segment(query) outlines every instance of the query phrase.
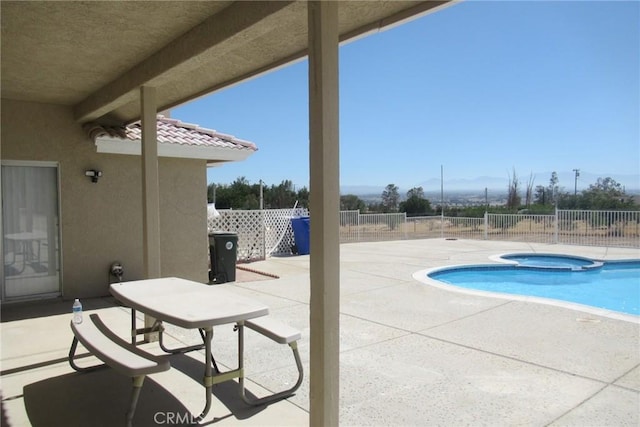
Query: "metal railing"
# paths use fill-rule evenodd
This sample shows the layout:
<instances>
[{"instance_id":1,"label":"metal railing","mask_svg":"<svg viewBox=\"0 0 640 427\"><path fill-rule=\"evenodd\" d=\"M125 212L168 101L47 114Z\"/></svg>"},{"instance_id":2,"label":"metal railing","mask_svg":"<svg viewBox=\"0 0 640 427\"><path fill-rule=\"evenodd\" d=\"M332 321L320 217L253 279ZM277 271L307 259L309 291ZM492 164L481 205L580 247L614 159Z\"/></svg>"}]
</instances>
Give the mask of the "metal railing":
<instances>
[{"instance_id":1,"label":"metal railing","mask_svg":"<svg viewBox=\"0 0 640 427\"><path fill-rule=\"evenodd\" d=\"M406 213L375 214L360 214L359 211L342 211L340 214L340 240L342 243L351 242L376 241L387 240L401 240L407 238L406 221Z\"/></svg>"},{"instance_id":2,"label":"metal railing","mask_svg":"<svg viewBox=\"0 0 640 427\"><path fill-rule=\"evenodd\" d=\"M449 237L475 239L481 239L484 231L484 220L480 218L450 217L436 216L422 216L418 217L408 217L406 226L408 237L414 239L426 238Z\"/></svg>"},{"instance_id":3,"label":"metal railing","mask_svg":"<svg viewBox=\"0 0 640 427\"><path fill-rule=\"evenodd\" d=\"M530 242L557 244L640 248L640 211L608 211L558 210L552 215L514 214L485 214L484 218L434 216L408 217L403 213L375 214L362 214L358 211L340 211L340 243L432 238L450 238ZM310 215L306 209L283 209L256 211L219 211L220 216L208 218L209 231L220 230L238 233L238 260L249 261L275 255L290 254L295 239L290 222L291 217Z\"/></svg>"},{"instance_id":4,"label":"metal railing","mask_svg":"<svg viewBox=\"0 0 640 427\"><path fill-rule=\"evenodd\" d=\"M556 221L554 215L507 214L486 214L484 221L484 240L491 240L523 241L541 243L557 243L555 233L556 229L555 225Z\"/></svg>"},{"instance_id":5,"label":"metal railing","mask_svg":"<svg viewBox=\"0 0 640 427\"><path fill-rule=\"evenodd\" d=\"M435 216L410 217L397 223L393 234L382 228L378 229L373 240L363 233L362 218L369 214L357 215L357 211L349 211L348 233L344 233L345 225L341 224L341 242L430 238L455 238L512 241L594 246L629 247L640 248L640 211L604 211L558 210L552 215L514 214L485 214L484 218ZM398 215L396 214L375 214L380 215Z\"/></svg>"},{"instance_id":6,"label":"metal railing","mask_svg":"<svg viewBox=\"0 0 640 427\"><path fill-rule=\"evenodd\" d=\"M640 211L604 211L582 210L558 210L557 215L557 237L555 243L582 245L610 246L625 247L640 247Z\"/></svg>"}]
</instances>

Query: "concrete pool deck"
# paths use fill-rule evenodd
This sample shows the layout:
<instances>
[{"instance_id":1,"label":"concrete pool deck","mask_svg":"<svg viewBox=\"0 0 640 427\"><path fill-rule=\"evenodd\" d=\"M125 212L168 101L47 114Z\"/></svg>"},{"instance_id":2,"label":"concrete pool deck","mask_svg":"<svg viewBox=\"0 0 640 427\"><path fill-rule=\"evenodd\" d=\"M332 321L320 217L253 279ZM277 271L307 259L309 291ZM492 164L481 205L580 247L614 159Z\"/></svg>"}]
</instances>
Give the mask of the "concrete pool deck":
<instances>
[{"instance_id":1,"label":"concrete pool deck","mask_svg":"<svg viewBox=\"0 0 640 427\"><path fill-rule=\"evenodd\" d=\"M640 323L552 305L453 292L417 282L411 275L426 268L469 263L489 263L492 255L510 252L562 253L601 259L640 259L640 250L486 241L429 239L341 245L340 370L340 423L345 426L506 425L553 426L636 426L640 424ZM71 339L69 328L70 301L54 303L2 306L2 404L10 425L80 425L87 420L100 420L99 426L119 424L126 407L129 380L107 370L85 375L72 373L65 359ZM280 278L218 285L268 304L271 315L303 331L299 348L307 375L309 371L309 256L274 257L249 266ZM168 424L165 413L198 411L205 398L199 383L202 369L200 353L170 359L175 370L149 377L143 390L134 425ZM265 407L248 408L235 395L234 383L224 383L214 390L214 405L206 421L221 425L308 425L309 375L294 397ZM295 369L288 349L247 331L246 355L247 389L257 395L295 380ZM85 301L85 311L97 311L126 336L129 319L128 309L117 306L111 298ZM236 336L230 326L215 329L214 354L219 365L236 367ZM174 340L189 343L199 338L172 327L169 331Z\"/></svg>"}]
</instances>

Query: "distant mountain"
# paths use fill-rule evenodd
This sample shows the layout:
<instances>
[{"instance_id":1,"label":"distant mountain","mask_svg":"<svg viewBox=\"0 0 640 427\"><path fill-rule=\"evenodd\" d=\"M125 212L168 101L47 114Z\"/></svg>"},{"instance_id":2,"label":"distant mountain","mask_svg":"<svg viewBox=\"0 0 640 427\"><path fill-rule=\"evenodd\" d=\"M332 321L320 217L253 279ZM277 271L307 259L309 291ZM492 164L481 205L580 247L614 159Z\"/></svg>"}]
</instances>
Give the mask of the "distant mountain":
<instances>
[{"instance_id":1,"label":"distant mountain","mask_svg":"<svg viewBox=\"0 0 640 427\"><path fill-rule=\"evenodd\" d=\"M501 177L482 176L472 179L444 179L444 192L477 192L486 190L506 192L509 184L509 176ZM640 193L640 174L627 175L623 174L599 174L586 171L580 171L577 182L577 190L581 191L596 183L598 178L604 178L609 177L624 186L627 193ZM354 194L360 196L379 196L386 186L360 185L343 185L341 189L341 194ZM559 186L569 193L574 189L576 184L574 171L558 172ZM426 194L440 193L441 188L441 178L431 178L414 186L422 186ZM548 186L552 171L547 172L533 173L533 186ZM530 181L530 174L516 176L520 182L520 188L524 190ZM402 197L410 188L399 187Z\"/></svg>"},{"instance_id":2,"label":"distant mountain","mask_svg":"<svg viewBox=\"0 0 640 427\"><path fill-rule=\"evenodd\" d=\"M426 181L419 183L418 186L422 186L425 192L439 192L443 186L445 192L450 191L472 191L483 190L486 188L490 190L505 190L508 186L509 180L507 177L503 178L484 176L483 176L472 179L444 179L444 186L441 185L441 180L438 178L432 178Z\"/></svg>"},{"instance_id":3,"label":"distant mountain","mask_svg":"<svg viewBox=\"0 0 640 427\"><path fill-rule=\"evenodd\" d=\"M385 186L363 185L347 185L339 187L342 195L351 194L360 196L365 195L380 195L385 188Z\"/></svg>"}]
</instances>

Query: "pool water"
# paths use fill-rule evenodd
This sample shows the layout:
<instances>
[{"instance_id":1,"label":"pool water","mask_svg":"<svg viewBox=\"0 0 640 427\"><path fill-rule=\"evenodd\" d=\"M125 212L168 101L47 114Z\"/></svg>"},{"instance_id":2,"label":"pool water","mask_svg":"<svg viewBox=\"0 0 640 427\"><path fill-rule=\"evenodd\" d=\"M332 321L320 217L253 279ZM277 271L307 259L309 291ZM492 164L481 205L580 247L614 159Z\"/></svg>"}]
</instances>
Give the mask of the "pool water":
<instances>
[{"instance_id":1,"label":"pool water","mask_svg":"<svg viewBox=\"0 0 640 427\"><path fill-rule=\"evenodd\" d=\"M490 265L447 268L428 273L428 277L454 286L485 291L547 298L571 302L633 315L640 315L640 260L631 262L606 262L597 268L585 269L533 267Z\"/></svg>"}]
</instances>

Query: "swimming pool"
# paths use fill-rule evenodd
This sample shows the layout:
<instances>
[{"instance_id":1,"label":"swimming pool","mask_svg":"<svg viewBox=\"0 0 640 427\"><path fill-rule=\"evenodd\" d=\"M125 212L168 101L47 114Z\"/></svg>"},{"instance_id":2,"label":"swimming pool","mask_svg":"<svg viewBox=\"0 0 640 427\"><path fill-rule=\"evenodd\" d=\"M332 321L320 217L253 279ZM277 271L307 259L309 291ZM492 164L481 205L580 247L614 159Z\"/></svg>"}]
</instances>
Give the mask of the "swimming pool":
<instances>
[{"instance_id":1,"label":"swimming pool","mask_svg":"<svg viewBox=\"0 0 640 427\"><path fill-rule=\"evenodd\" d=\"M493 295L519 296L529 300L533 298L539 302L547 302L555 300L592 307L601 310L640 316L640 260L602 262L586 258L541 254L511 254L500 256L499 260L505 260L509 265L498 264L445 267L425 271L425 275L435 286L439 283L455 288Z\"/></svg>"}]
</instances>

